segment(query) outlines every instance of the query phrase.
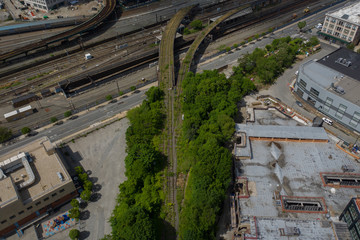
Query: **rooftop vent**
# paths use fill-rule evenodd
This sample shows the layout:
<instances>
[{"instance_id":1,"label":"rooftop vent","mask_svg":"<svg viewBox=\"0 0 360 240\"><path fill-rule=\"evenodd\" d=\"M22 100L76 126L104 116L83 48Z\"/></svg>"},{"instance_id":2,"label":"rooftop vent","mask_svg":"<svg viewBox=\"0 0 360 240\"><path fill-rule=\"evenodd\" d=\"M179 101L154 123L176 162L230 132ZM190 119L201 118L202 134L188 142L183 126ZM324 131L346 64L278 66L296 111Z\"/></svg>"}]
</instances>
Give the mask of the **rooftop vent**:
<instances>
[{"instance_id":1,"label":"rooftop vent","mask_svg":"<svg viewBox=\"0 0 360 240\"><path fill-rule=\"evenodd\" d=\"M333 83L331 83L331 88L336 92L340 94L345 94L345 90L340 86L338 86Z\"/></svg>"},{"instance_id":2,"label":"rooftop vent","mask_svg":"<svg viewBox=\"0 0 360 240\"><path fill-rule=\"evenodd\" d=\"M351 66L352 62L351 64L351 61L348 61L344 58L338 58L335 62L342 65L347 67Z\"/></svg>"},{"instance_id":3,"label":"rooftop vent","mask_svg":"<svg viewBox=\"0 0 360 240\"><path fill-rule=\"evenodd\" d=\"M63 181L64 181L64 179L61 173L59 172L57 172L57 174L60 180Z\"/></svg>"},{"instance_id":4,"label":"rooftop vent","mask_svg":"<svg viewBox=\"0 0 360 240\"><path fill-rule=\"evenodd\" d=\"M340 18L344 19L348 19L349 17L349 15L345 14Z\"/></svg>"}]
</instances>

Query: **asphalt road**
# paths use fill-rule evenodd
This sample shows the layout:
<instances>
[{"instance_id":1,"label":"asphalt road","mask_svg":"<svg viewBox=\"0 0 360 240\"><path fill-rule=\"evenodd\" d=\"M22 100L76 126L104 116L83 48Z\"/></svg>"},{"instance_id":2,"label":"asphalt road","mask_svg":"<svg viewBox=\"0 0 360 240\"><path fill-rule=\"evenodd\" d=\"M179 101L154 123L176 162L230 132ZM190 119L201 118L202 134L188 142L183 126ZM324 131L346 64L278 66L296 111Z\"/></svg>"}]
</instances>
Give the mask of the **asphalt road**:
<instances>
[{"instance_id":1,"label":"asphalt road","mask_svg":"<svg viewBox=\"0 0 360 240\"><path fill-rule=\"evenodd\" d=\"M141 103L146 98L144 90L139 93L130 95L126 98L123 98L119 101L115 103L110 103L102 107L98 107L98 108L80 116L76 119L67 121L60 125L54 126L50 128L40 132L35 136L31 137L27 137L24 139L20 140L10 145L0 147L0 155L4 154L9 151L13 150L39 138L46 136L53 142L61 139L67 136L77 132L90 126L101 121L111 117L121 112L128 110Z\"/></svg>"}]
</instances>

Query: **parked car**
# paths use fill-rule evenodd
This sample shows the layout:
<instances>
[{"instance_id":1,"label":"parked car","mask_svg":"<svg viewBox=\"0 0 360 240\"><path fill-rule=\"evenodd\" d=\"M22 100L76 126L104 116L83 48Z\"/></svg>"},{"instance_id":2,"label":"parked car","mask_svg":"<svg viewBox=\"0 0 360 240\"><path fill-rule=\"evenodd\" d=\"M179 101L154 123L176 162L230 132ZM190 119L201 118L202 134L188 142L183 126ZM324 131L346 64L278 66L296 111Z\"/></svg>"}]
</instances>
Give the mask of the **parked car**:
<instances>
[{"instance_id":1,"label":"parked car","mask_svg":"<svg viewBox=\"0 0 360 240\"><path fill-rule=\"evenodd\" d=\"M302 103L300 101L296 101L296 103L299 107L303 107Z\"/></svg>"},{"instance_id":2,"label":"parked car","mask_svg":"<svg viewBox=\"0 0 360 240\"><path fill-rule=\"evenodd\" d=\"M327 118L323 117L322 120L329 125L332 126L333 122L333 121Z\"/></svg>"},{"instance_id":3,"label":"parked car","mask_svg":"<svg viewBox=\"0 0 360 240\"><path fill-rule=\"evenodd\" d=\"M281 102L281 99L276 97L275 99L280 102Z\"/></svg>"}]
</instances>

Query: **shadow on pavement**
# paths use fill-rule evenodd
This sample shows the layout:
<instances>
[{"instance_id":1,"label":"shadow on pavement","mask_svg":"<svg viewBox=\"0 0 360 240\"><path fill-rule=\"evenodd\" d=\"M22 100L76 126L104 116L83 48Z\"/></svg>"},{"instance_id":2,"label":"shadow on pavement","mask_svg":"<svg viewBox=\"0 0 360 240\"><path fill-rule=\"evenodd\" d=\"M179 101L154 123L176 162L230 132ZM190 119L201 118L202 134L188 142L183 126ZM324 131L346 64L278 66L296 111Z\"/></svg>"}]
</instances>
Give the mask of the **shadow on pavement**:
<instances>
[{"instance_id":1,"label":"shadow on pavement","mask_svg":"<svg viewBox=\"0 0 360 240\"><path fill-rule=\"evenodd\" d=\"M90 236L90 232L88 231L81 231L79 235L79 238L77 239L81 240L86 239Z\"/></svg>"}]
</instances>

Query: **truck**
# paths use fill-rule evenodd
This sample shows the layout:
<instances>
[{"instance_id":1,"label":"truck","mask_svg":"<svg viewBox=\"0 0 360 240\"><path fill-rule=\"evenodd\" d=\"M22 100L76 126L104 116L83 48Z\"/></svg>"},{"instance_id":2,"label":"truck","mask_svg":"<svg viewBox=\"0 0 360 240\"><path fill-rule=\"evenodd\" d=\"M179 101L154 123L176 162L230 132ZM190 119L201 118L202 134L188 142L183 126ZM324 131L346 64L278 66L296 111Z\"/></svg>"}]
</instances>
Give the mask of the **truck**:
<instances>
[{"instance_id":1,"label":"truck","mask_svg":"<svg viewBox=\"0 0 360 240\"><path fill-rule=\"evenodd\" d=\"M93 57L90 53L86 53L85 56L85 60L89 60L93 58Z\"/></svg>"}]
</instances>

